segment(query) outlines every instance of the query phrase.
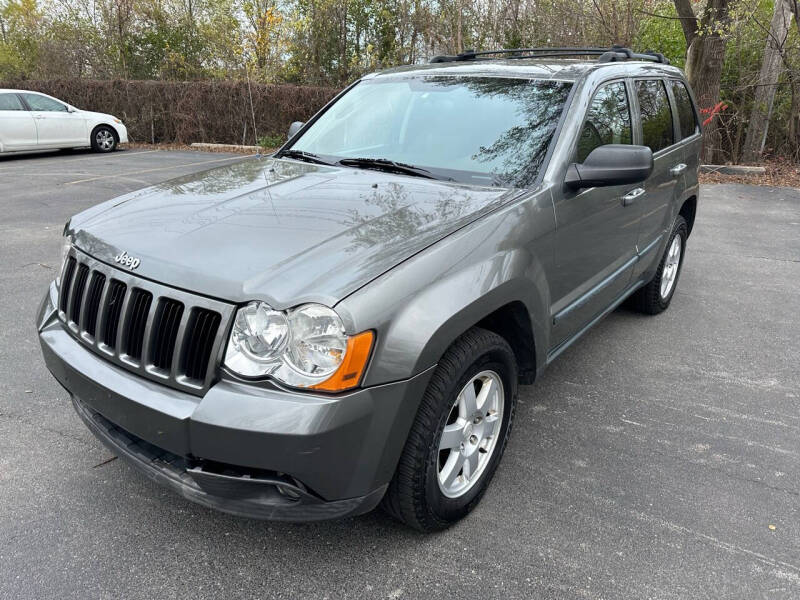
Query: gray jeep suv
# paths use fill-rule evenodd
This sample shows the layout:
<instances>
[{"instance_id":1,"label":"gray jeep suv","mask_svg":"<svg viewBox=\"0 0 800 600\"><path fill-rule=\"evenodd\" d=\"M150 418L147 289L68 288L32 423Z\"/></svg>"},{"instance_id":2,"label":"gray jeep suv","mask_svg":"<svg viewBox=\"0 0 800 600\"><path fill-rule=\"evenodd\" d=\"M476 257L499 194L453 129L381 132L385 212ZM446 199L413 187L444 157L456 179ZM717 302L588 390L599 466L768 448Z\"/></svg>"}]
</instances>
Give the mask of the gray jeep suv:
<instances>
[{"instance_id":1,"label":"gray jeep suv","mask_svg":"<svg viewBox=\"0 0 800 600\"><path fill-rule=\"evenodd\" d=\"M43 299L36 321L46 365L71 396L78 414L101 441L155 480L204 505L243 516L285 520L317 520L365 513L381 503L391 515L420 530L442 529L474 508L490 483L510 435L518 384L531 384L544 368L600 319L625 301L649 315L665 310L673 297L696 211L701 130L691 92L681 72L658 55L615 49L532 49L438 57L432 63L368 75L347 88L306 124L293 124L290 140L276 153L147 188L95 206L73 217L65 227L63 268Z\"/></svg>"}]
</instances>

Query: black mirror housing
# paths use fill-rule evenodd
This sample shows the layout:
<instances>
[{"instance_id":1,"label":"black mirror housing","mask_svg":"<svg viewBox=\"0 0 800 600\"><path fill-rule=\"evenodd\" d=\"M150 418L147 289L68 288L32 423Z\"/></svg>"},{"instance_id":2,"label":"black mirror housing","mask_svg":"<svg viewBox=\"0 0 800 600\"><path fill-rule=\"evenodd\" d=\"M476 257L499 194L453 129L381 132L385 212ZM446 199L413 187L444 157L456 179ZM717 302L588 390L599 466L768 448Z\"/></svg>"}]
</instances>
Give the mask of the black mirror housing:
<instances>
[{"instance_id":1,"label":"black mirror housing","mask_svg":"<svg viewBox=\"0 0 800 600\"><path fill-rule=\"evenodd\" d=\"M294 121L290 126L288 132L288 140L291 140L299 131L304 125L304 122L298 121Z\"/></svg>"},{"instance_id":2,"label":"black mirror housing","mask_svg":"<svg viewBox=\"0 0 800 600\"><path fill-rule=\"evenodd\" d=\"M651 149L646 146L642 146L619 144L606 144L598 147L591 151L583 163L573 163L569 165L564 182L567 187L574 190L583 188L620 185L639 183L647 179L653 171L653 158Z\"/></svg>"}]
</instances>

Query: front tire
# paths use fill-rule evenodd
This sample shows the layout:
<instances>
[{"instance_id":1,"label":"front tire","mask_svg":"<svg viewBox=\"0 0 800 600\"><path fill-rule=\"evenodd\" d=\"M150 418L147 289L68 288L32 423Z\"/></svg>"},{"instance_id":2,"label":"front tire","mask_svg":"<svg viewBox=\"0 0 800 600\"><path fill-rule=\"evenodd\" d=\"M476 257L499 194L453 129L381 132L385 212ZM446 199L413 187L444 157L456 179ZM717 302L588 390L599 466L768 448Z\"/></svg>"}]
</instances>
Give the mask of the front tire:
<instances>
[{"instance_id":1,"label":"front tire","mask_svg":"<svg viewBox=\"0 0 800 600\"><path fill-rule=\"evenodd\" d=\"M669 307L677 285L684 257L688 235L688 227L684 218L679 215L676 219L663 255L657 269L656 274L650 282L638 290L631 298L631 305L634 309L647 314L653 315L661 313Z\"/></svg>"},{"instance_id":2,"label":"front tire","mask_svg":"<svg viewBox=\"0 0 800 600\"><path fill-rule=\"evenodd\" d=\"M503 454L513 421L517 387L517 366L513 352L506 340L491 331L473 328L457 339L440 360L424 395L393 478L382 503L383 508L393 517L418 530L428 532L443 529L467 515L479 502L489 484Z\"/></svg>"},{"instance_id":3,"label":"front tire","mask_svg":"<svg viewBox=\"0 0 800 600\"><path fill-rule=\"evenodd\" d=\"M116 148L118 144L118 141L116 133L111 127L103 125L95 128L92 133L91 140L92 149L97 152L106 153L113 152Z\"/></svg>"}]
</instances>

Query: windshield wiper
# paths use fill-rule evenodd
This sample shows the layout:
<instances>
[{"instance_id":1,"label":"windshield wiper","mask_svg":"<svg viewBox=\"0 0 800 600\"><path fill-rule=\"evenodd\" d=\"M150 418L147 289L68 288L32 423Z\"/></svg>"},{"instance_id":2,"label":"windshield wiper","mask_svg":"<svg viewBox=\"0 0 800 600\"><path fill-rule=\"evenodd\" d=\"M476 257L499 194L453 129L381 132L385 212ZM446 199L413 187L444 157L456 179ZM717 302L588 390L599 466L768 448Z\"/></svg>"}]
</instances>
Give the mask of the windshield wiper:
<instances>
[{"instance_id":1,"label":"windshield wiper","mask_svg":"<svg viewBox=\"0 0 800 600\"><path fill-rule=\"evenodd\" d=\"M290 158L316 164L330 165L333 164L323 159L319 156L313 153L300 150L289 149L283 152L282 152L279 158L284 158L282 157Z\"/></svg>"},{"instance_id":2,"label":"windshield wiper","mask_svg":"<svg viewBox=\"0 0 800 600\"><path fill-rule=\"evenodd\" d=\"M345 158L338 161L339 165L387 171L431 179L441 179L426 169L413 165L382 158Z\"/></svg>"}]
</instances>

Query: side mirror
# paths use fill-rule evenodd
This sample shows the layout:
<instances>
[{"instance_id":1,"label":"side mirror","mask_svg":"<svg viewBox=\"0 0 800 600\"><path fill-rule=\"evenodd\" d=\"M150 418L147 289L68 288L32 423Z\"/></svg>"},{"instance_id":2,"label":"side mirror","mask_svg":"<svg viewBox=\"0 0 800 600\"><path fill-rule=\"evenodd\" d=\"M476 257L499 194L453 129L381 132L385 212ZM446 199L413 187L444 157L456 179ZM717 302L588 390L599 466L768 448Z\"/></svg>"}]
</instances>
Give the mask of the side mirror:
<instances>
[{"instance_id":1,"label":"side mirror","mask_svg":"<svg viewBox=\"0 0 800 600\"><path fill-rule=\"evenodd\" d=\"M617 144L606 144L598 147L591 151L582 164L573 163L568 166L564 184L572 190L591 187L610 186L639 183L647 179L653 170L653 158L651 149L646 146L641 146Z\"/></svg>"},{"instance_id":2,"label":"side mirror","mask_svg":"<svg viewBox=\"0 0 800 600\"><path fill-rule=\"evenodd\" d=\"M66 105L67 111L69 113L73 113L77 112L77 109L74 107L70 105Z\"/></svg>"},{"instance_id":3,"label":"side mirror","mask_svg":"<svg viewBox=\"0 0 800 600\"><path fill-rule=\"evenodd\" d=\"M290 125L288 132L288 137L287 139L291 140L299 131L304 125L304 122L296 121Z\"/></svg>"}]
</instances>

